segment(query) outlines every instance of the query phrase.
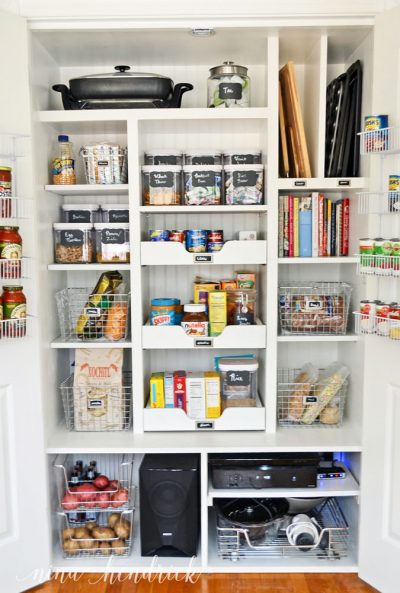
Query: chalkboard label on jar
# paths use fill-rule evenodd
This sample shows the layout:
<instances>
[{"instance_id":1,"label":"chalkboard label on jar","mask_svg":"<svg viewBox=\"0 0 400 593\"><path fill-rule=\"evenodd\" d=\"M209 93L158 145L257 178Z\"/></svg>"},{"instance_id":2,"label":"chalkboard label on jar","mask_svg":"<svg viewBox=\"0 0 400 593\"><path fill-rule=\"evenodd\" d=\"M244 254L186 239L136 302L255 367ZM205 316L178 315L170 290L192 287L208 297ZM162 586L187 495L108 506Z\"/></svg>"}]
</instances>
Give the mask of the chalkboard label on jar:
<instances>
[{"instance_id":1,"label":"chalkboard label on jar","mask_svg":"<svg viewBox=\"0 0 400 593\"><path fill-rule=\"evenodd\" d=\"M109 222L116 223L125 223L129 222L129 210L110 210L109 213Z\"/></svg>"},{"instance_id":2,"label":"chalkboard label on jar","mask_svg":"<svg viewBox=\"0 0 400 593\"><path fill-rule=\"evenodd\" d=\"M150 186L153 188L163 187L172 188L174 184L174 175L172 171L166 171L168 172L162 171L164 172L150 172Z\"/></svg>"},{"instance_id":3,"label":"chalkboard label on jar","mask_svg":"<svg viewBox=\"0 0 400 593\"><path fill-rule=\"evenodd\" d=\"M101 240L103 244L121 244L125 243L125 229L112 229L106 228L101 231Z\"/></svg>"},{"instance_id":4,"label":"chalkboard label on jar","mask_svg":"<svg viewBox=\"0 0 400 593\"><path fill-rule=\"evenodd\" d=\"M250 309L246 309L246 311L236 312L234 316L234 325L253 325L254 323L254 312L249 310Z\"/></svg>"},{"instance_id":5,"label":"chalkboard label on jar","mask_svg":"<svg viewBox=\"0 0 400 593\"><path fill-rule=\"evenodd\" d=\"M212 171L192 171L192 187L209 187L215 185L215 173Z\"/></svg>"},{"instance_id":6,"label":"chalkboard label on jar","mask_svg":"<svg viewBox=\"0 0 400 593\"><path fill-rule=\"evenodd\" d=\"M69 222L91 223L91 214L89 210L75 210L69 212Z\"/></svg>"},{"instance_id":7,"label":"chalkboard label on jar","mask_svg":"<svg viewBox=\"0 0 400 593\"><path fill-rule=\"evenodd\" d=\"M229 99L236 100L240 100L242 97L242 87L241 83L233 83L225 82L223 83L219 83L219 98L225 100Z\"/></svg>"},{"instance_id":8,"label":"chalkboard label on jar","mask_svg":"<svg viewBox=\"0 0 400 593\"><path fill-rule=\"evenodd\" d=\"M234 187L238 187L247 186L245 187L255 186L257 182L258 176L257 172L249 170L250 171L233 171L233 183Z\"/></svg>"},{"instance_id":9,"label":"chalkboard label on jar","mask_svg":"<svg viewBox=\"0 0 400 593\"><path fill-rule=\"evenodd\" d=\"M83 231L79 230L66 230L60 232L60 239L61 245L69 247L78 246L82 246L84 241L83 240Z\"/></svg>"},{"instance_id":10,"label":"chalkboard label on jar","mask_svg":"<svg viewBox=\"0 0 400 593\"><path fill-rule=\"evenodd\" d=\"M207 156L203 155L205 156L193 156L192 159L192 165L213 165L215 164L214 157L212 156Z\"/></svg>"},{"instance_id":11,"label":"chalkboard label on jar","mask_svg":"<svg viewBox=\"0 0 400 593\"><path fill-rule=\"evenodd\" d=\"M233 154L231 158L232 164L254 164L254 155L252 154Z\"/></svg>"},{"instance_id":12,"label":"chalkboard label on jar","mask_svg":"<svg viewBox=\"0 0 400 593\"><path fill-rule=\"evenodd\" d=\"M171 155L157 155L159 156L154 156L154 165L177 165L177 156Z\"/></svg>"},{"instance_id":13,"label":"chalkboard label on jar","mask_svg":"<svg viewBox=\"0 0 400 593\"><path fill-rule=\"evenodd\" d=\"M244 386L248 386L250 383L250 372L246 371L228 370L226 374L226 381L228 385L233 385L237 386L239 385Z\"/></svg>"}]
</instances>

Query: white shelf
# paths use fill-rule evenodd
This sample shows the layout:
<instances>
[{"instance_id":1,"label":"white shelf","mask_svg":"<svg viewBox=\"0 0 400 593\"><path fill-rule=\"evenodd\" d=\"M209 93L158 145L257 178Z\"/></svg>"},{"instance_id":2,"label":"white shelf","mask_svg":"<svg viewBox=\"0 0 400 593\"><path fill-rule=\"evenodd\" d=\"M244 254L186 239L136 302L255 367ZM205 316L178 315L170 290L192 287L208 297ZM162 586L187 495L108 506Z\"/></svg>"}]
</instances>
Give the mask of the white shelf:
<instances>
[{"instance_id":1,"label":"white shelf","mask_svg":"<svg viewBox=\"0 0 400 593\"><path fill-rule=\"evenodd\" d=\"M171 349L199 349L222 348L226 349L233 348L265 348L266 344L266 326L258 319L255 325L230 326L226 326L222 334L216 337L211 337L197 338L188 336L181 326L152 326L147 323L142 329L142 345L144 349L165 349L167 345Z\"/></svg>"},{"instance_id":2,"label":"white shelf","mask_svg":"<svg viewBox=\"0 0 400 593\"><path fill-rule=\"evenodd\" d=\"M251 213L263 213L268 211L268 205L226 205L204 206L184 206L144 206L140 207L140 213L153 214L161 213L170 214L183 213L187 214L196 213L244 213L242 212Z\"/></svg>"},{"instance_id":3,"label":"white shelf","mask_svg":"<svg viewBox=\"0 0 400 593\"><path fill-rule=\"evenodd\" d=\"M215 265L232 264L267 264L267 243L265 240L249 241L241 241L233 240L225 243L221 251L213 253L192 253L187 251L182 243L174 242L158 242L146 241L141 243L141 261L142 265L160 265L169 266L176 265L194 265L211 264Z\"/></svg>"},{"instance_id":4,"label":"white shelf","mask_svg":"<svg viewBox=\"0 0 400 593\"><path fill-rule=\"evenodd\" d=\"M117 262L115 263L102 263L80 264L48 264L47 269L50 271L98 271L117 270L122 271L131 269L131 264L122 264Z\"/></svg>"},{"instance_id":5,"label":"white shelf","mask_svg":"<svg viewBox=\"0 0 400 593\"><path fill-rule=\"evenodd\" d=\"M63 196L77 195L81 196L108 195L128 195L129 188L129 184L95 184L91 185L87 184L78 184L74 185L46 185L45 190L52 193Z\"/></svg>"},{"instance_id":6,"label":"white shelf","mask_svg":"<svg viewBox=\"0 0 400 593\"><path fill-rule=\"evenodd\" d=\"M65 349L88 348L92 349L95 348L132 348L132 342L130 341L106 342L82 340L83 341L74 341L62 340L60 337L50 343L51 348Z\"/></svg>"},{"instance_id":7,"label":"white shelf","mask_svg":"<svg viewBox=\"0 0 400 593\"><path fill-rule=\"evenodd\" d=\"M355 334L351 334L341 335L278 335L277 339L279 343L280 342L353 342L358 341L359 337Z\"/></svg>"},{"instance_id":8,"label":"white shelf","mask_svg":"<svg viewBox=\"0 0 400 593\"><path fill-rule=\"evenodd\" d=\"M278 179L278 190L291 190L295 191L310 190L326 190L345 191L351 189L363 189L367 184L367 179L362 177L330 178L320 177L322 178L303 178L299 179L289 178L282 178Z\"/></svg>"},{"instance_id":9,"label":"white shelf","mask_svg":"<svg viewBox=\"0 0 400 593\"><path fill-rule=\"evenodd\" d=\"M357 264L359 258L351 256L343 256L339 257L284 257L278 258L278 264L302 264L306 265L319 264L328 264L332 265L337 264Z\"/></svg>"}]
</instances>

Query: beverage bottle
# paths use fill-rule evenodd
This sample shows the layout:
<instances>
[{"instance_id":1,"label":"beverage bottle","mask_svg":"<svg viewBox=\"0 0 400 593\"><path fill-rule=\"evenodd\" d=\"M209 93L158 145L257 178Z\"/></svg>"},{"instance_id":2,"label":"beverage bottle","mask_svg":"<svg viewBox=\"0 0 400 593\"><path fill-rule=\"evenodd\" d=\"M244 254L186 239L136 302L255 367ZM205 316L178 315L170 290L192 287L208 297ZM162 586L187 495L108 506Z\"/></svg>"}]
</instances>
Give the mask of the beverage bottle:
<instances>
[{"instance_id":1,"label":"beverage bottle","mask_svg":"<svg viewBox=\"0 0 400 593\"><path fill-rule=\"evenodd\" d=\"M76 184L75 164L72 145L67 135L59 135L54 152L54 156L52 162L52 175L54 184L68 184L66 185Z\"/></svg>"}]
</instances>

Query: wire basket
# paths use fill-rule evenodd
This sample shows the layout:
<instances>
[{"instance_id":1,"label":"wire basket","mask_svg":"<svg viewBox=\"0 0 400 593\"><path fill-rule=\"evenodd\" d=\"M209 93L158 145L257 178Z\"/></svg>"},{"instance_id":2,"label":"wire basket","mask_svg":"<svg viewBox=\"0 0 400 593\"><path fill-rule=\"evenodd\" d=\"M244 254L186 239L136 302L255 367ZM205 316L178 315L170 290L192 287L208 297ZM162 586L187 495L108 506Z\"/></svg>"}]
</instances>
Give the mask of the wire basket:
<instances>
[{"instance_id":1,"label":"wire basket","mask_svg":"<svg viewBox=\"0 0 400 593\"><path fill-rule=\"evenodd\" d=\"M369 130L358 134L360 137L360 152L362 155L374 153L382 153L391 154L400 152L400 127L387 127L374 130Z\"/></svg>"},{"instance_id":2,"label":"wire basket","mask_svg":"<svg viewBox=\"0 0 400 593\"><path fill-rule=\"evenodd\" d=\"M113 144L103 143L84 146L80 149L80 154L83 158L85 171L86 181L89 184L122 184L127 182L127 166L126 161L128 153L117 144Z\"/></svg>"},{"instance_id":3,"label":"wire basket","mask_svg":"<svg viewBox=\"0 0 400 593\"><path fill-rule=\"evenodd\" d=\"M247 529L233 527L229 528L219 525L217 520L217 545L219 557L225 560L237 561L243 558L270 558L293 557L311 557L322 560L339 560L347 556L349 545L349 527L335 498L327 498L315 511L308 513L310 517L314 516L321 528L318 541L313 545L297 547L290 544L286 535L286 527L291 521L291 517L287 516L282 520L277 536L271 540L268 534L265 541L252 542Z\"/></svg>"},{"instance_id":4,"label":"wire basket","mask_svg":"<svg viewBox=\"0 0 400 593\"><path fill-rule=\"evenodd\" d=\"M365 334L371 334L386 338L393 340L400 340L400 315L398 314L394 317L384 317L377 315L371 315L361 312L354 312L355 320L355 330L358 335Z\"/></svg>"},{"instance_id":5,"label":"wire basket","mask_svg":"<svg viewBox=\"0 0 400 593\"><path fill-rule=\"evenodd\" d=\"M60 388L64 410L67 429L71 431L85 431L90 432L109 431L125 431L130 429L132 417L132 378L131 373L124 372L123 377L123 385L119 386L103 384L95 387L74 386L74 374L62 382Z\"/></svg>"},{"instance_id":6,"label":"wire basket","mask_svg":"<svg viewBox=\"0 0 400 593\"><path fill-rule=\"evenodd\" d=\"M389 276L400 277L400 255L383 255L361 254L358 261L358 274L363 275Z\"/></svg>"},{"instance_id":7,"label":"wire basket","mask_svg":"<svg viewBox=\"0 0 400 593\"><path fill-rule=\"evenodd\" d=\"M126 340L128 336L128 329L130 294L91 294L89 288L66 288L56 293L56 299L60 326L61 338L66 341L99 341L113 342Z\"/></svg>"},{"instance_id":8,"label":"wire basket","mask_svg":"<svg viewBox=\"0 0 400 593\"><path fill-rule=\"evenodd\" d=\"M73 559L84 557L91 558L117 556L128 556L131 552L133 537L133 522L134 510L130 509L119 513L107 511L99 513L93 513L88 517L84 517L85 513L81 513L81 522L71 521L67 513L58 513L60 520L60 543L64 558ZM89 525L85 532L80 528L84 528ZM103 527L102 531L96 530ZM108 527L107 532L103 530Z\"/></svg>"},{"instance_id":9,"label":"wire basket","mask_svg":"<svg viewBox=\"0 0 400 593\"><path fill-rule=\"evenodd\" d=\"M315 420L310 423L304 413L309 410L311 406L316 406L316 412L319 408L320 398L326 386L326 382L317 382L313 384L301 382L297 379L302 371L299 369L292 369L284 368L278 370L278 387L277 391L278 411L278 423L280 427L289 428L338 427L342 425L343 415L348 388L348 381L344 379L343 383L329 402L322 409L316 417Z\"/></svg>"},{"instance_id":10,"label":"wire basket","mask_svg":"<svg viewBox=\"0 0 400 593\"><path fill-rule=\"evenodd\" d=\"M282 335L342 335L346 333L352 288L349 284L338 282L308 282L298 283L289 283L279 288L279 314Z\"/></svg>"},{"instance_id":11,"label":"wire basket","mask_svg":"<svg viewBox=\"0 0 400 593\"><path fill-rule=\"evenodd\" d=\"M132 483L134 455L122 454L74 455L68 454L66 455L58 455L54 463L56 474L56 479L59 507L59 511L66 514L71 522L71 512L74 517L80 513L112 511L118 512L132 509L134 505L134 488ZM83 468L89 467L93 459L96 463L96 472L100 475L106 476L111 483L99 492L92 486L97 484L96 480L89 479L83 474L77 481L73 475L75 467L82 461ZM75 490L78 481L79 491Z\"/></svg>"}]
</instances>

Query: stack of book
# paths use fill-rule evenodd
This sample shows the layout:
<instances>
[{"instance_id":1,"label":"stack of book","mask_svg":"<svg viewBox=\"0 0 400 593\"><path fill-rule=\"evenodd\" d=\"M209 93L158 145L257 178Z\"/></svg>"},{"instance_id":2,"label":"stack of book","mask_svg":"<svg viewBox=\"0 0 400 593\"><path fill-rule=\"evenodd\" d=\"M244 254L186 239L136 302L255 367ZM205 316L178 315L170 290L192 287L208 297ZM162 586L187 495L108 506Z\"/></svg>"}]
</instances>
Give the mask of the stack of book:
<instances>
[{"instance_id":1,"label":"stack of book","mask_svg":"<svg viewBox=\"0 0 400 593\"><path fill-rule=\"evenodd\" d=\"M279 197L279 257L313 257L336 256L347 256L349 252L349 215L350 203L348 198L334 200L314 191L311 196L297 196L291 195Z\"/></svg>"}]
</instances>

